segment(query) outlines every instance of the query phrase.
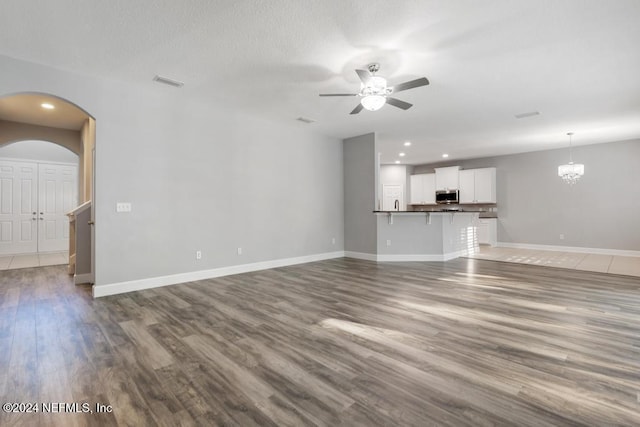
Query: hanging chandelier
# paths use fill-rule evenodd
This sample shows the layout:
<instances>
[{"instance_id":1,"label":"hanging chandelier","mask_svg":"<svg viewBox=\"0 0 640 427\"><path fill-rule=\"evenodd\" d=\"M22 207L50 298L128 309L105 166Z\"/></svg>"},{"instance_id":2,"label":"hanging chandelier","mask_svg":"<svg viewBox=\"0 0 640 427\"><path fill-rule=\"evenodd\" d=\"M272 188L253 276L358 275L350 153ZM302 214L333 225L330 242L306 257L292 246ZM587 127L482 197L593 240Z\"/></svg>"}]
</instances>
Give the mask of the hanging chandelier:
<instances>
[{"instance_id":1,"label":"hanging chandelier","mask_svg":"<svg viewBox=\"0 0 640 427\"><path fill-rule=\"evenodd\" d=\"M584 173L584 164L575 164L572 159L572 140L573 132L566 133L568 134L570 141L570 148L569 152L570 156L569 163L558 166L558 175L567 183L571 185L575 184Z\"/></svg>"}]
</instances>

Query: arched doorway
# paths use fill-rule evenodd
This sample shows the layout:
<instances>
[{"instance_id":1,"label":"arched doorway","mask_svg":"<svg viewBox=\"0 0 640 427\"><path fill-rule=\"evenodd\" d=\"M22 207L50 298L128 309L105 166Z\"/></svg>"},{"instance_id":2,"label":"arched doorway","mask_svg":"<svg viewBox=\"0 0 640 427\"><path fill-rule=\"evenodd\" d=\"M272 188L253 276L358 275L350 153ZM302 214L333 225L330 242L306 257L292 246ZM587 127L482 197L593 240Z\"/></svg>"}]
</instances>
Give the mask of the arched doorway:
<instances>
[{"instance_id":1,"label":"arched doorway","mask_svg":"<svg viewBox=\"0 0 640 427\"><path fill-rule=\"evenodd\" d=\"M89 218L84 219L82 236L75 235L75 227L72 222L72 228L67 246L74 252L70 256L70 273L76 273L77 280L75 247L83 248L83 259L88 260L83 264L82 282L92 282L94 275L94 249L95 235L93 227L88 227L94 220L92 205L94 188L94 173L93 168L95 152L95 119L80 107L66 100L49 94L37 93L20 93L0 97L0 147L15 148L22 141L47 141L63 147L77 155L77 182L73 207L80 205L88 207ZM21 227L28 231L31 221L53 223L45 218L44 209L28 209L33 217L10 224L6 221L0 225L0 234L5 231L5 236L0 236L0 239L5 239L13 232L17 233L23 231L14 227ZM7 200L8 190L0 194L0 203L3 197ZM75 243L78 238L84 239L79 245ZM59 224L48 230L49 234L56 228ZM43 245L44 250L54 247ZM23 191L30 192L29 187ZM56 168L48 168L50 172Z\"/></svg>"}]
</instances>

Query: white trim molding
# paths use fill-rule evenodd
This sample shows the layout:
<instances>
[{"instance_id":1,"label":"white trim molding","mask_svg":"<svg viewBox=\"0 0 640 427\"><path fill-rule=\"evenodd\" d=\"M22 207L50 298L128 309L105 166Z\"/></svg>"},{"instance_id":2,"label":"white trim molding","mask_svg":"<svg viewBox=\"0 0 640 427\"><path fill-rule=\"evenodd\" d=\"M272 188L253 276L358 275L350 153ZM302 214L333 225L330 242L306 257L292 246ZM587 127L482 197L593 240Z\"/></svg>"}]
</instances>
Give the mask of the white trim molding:
<instances>
[{"instance_id":1,"label":"white trim molding","mask_svg":"<svg viewBox=\"0 0 640 427\"><path fill-rule=\"evenodd\" d=\"M265 261L218 268L143 279L100 285L94 285L92 289L93 297L95 298L183 283L269 269L325 260L346 257L378 262L441 262L467 255L467 250L460 251L443 254L395 254L383 255L346 251L340 251L290 258Z\"/></svg>"},{"instance_id":2,"label":"white trim molding","mask_svg":"<svg viewBox=\"0 0 640 427\"><path fill-rule=\"evenodd\" d=\"M324 253L291 258L279 259L239 265L218 268L150 278L93 286L92 291L94 298L160 287L177 284L244 273L275 268L344 257L345 251L337 251L335 252Z\"/></svg>"},{"instance_id":3,"label":"white trim molding","mask_svg":"<svg viewBox=\"0 0 640 427\"><path fill-rule=\"evenodd\" d=\"M376 254L365 253L349 251L345 251L344 253L344 257L372 261L377 261L377 259L378 255Z\"/></svg>"},{"instance_id":4,"label":"white trim molding","mask_svg":"<svg viewBox=\"0 0 640 427\"><path fill-rule=\"evenodd\" d=\"M625 250L601 248L571 247L567 246L545 245L521 243L498 242L496 246L500 247L521 249L542 250L581 253L606 255L621 256L640 257L640 251L632 250Z\"/></svg>"},{"instance_id":5,"label":"white trim molding","mask_svg":"<svg viewBox=\"0 0 640 427\"><path fill-rule=\"evenodd\" d=\"M384 254L377 256L377 261L380 262L431 262L444 261L443 255L421 254Z\"/></svg>"},{"instance_id":6,"label":"white trim molding","mask_svg":"<svg viewBox=\"0 0 640 427\"><path fill-rule=\"evenodd\" d=\"M377 262L442 262L468 255L468 250L461 250L459 251L442 254L374 254L354 252L346 251L344 257L353 258Z\"/></svg>"}]
</instances>

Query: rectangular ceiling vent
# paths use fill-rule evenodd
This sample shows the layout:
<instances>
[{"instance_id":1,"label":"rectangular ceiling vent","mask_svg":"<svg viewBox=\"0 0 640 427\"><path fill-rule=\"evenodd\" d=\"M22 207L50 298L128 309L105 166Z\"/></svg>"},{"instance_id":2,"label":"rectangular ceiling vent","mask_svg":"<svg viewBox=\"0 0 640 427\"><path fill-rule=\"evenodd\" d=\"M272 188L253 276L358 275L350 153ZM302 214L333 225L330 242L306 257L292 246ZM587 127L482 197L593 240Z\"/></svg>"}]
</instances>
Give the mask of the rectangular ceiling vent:
<instances>
[{"instance_id":1,"label":"rectangular ceiling vent","mask_svg":"<svg viewBox=\"0 0 640 427\"><path fill-rule=\"evenodd\" d=\"M316 120L310 118L302 117L302 116L295 119L297 120L304 123L308 123L307 124L316 122Z\"/></svg>"},{"instance_id":2,"label":"rectangular ceiling vent","mask_svg":"<svg viewBox=\"0 0 640 427\"><path fill-rule=\"evenodd\" d=\"M515 118L519 119L531 117L535 116L540 115L540 112L536 111L531 111L533 112L529 112L517 114L516 113Z\"/></svg>"},{"instance_id":3,"label":"rectangular ceiling vent","mask_svg":"<svg viewBox=\"0 0 640 427\"><path fill-rule=\"evenodd\" d=\"M184 83L179 81L168 78L162 76L156 75L153 79L153 81L175 87L180 88L184 86Z\"/></svg>"}]
</instances>

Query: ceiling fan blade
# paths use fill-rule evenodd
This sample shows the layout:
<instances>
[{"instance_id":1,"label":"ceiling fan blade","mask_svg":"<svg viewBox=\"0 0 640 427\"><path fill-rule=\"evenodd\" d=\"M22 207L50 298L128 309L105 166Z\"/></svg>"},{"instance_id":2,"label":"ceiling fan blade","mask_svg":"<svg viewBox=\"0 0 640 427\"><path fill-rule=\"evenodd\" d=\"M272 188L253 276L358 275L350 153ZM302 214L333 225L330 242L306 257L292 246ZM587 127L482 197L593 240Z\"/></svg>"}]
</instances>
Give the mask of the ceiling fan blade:
<instances>
[{"instance_id":1,"label":"ceiling fan blade","mask_svg":"<svg viewBox=\"0 0 640 427\"><path fill-rule=\"evenodd\" d=\"M319 94L319 96L357 96L357 94L338 93L336 94Z\"/></svg>"},{"instance_id":2,"label":"ceiling fan blade","mask_svg":"<svg viewBox=\"0 0 640 427\"><path fill-rule=\"evenodd\" d=\"M360 103L349 113L352 114L358 114L364 108L362 104Z\"/></svg>"},{"instance_id":3,"label":"ceiling fan blade","mask_svg":"<svg viewBox=\"0 0 640 427\"><path fill-rule=\"evenodd\" d=\"M399 84L392 87L394 93L418 87L423 86L429 85L429 81L427 78L423 77L418 79L402 83Z\"/></svg>"},{"instance_id":4,"label":"ceiling fan blade","mask_svg":"<svg viewBox=\"0 0 640 427\"><path fill-rule=\"evenodd\" d=\"M369 80L371 77L372 76L370 72L367 70L355 69L357 70L355 70L359 77L362 82L366 85Z\"/></svg>"},{"instance_id":5,"label":"ceiling fan blade","mask_svg":"<svg viewBox=\"0 0 640 427\"><path fill-rule=\"evenodd\" d=\"M406 110L412 107L413 104L408 103L395 98L389 97L387 97L386 100L387 103L396 107Z\"/></svg>"}]
</instances>

